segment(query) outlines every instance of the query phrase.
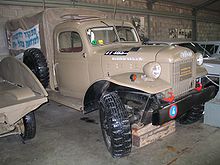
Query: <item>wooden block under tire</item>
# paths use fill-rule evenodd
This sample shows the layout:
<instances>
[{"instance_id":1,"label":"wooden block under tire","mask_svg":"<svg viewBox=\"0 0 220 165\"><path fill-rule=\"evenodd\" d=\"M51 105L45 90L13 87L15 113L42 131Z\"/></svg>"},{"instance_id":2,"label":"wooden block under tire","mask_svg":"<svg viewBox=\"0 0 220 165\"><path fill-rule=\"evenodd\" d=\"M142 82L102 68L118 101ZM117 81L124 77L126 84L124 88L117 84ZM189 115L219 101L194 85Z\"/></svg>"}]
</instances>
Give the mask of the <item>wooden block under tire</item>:
<instances>
[{"instance_id":1,"label":"wooden block under tire","mask_svg":"<svg viewBox=\"0 0 220 165\"><path fill-rule=\"evenodd\" d=\"M175 132L175 120L173 120L171 121L166 123L160 126L154 126L151 124L149 124L143 127L139 127L136 125L137 126L132 126L132 142L133 146L138 147L142 147L156 141L157 140L162 138L174 132Z\"/></svg>"}]
</instances>

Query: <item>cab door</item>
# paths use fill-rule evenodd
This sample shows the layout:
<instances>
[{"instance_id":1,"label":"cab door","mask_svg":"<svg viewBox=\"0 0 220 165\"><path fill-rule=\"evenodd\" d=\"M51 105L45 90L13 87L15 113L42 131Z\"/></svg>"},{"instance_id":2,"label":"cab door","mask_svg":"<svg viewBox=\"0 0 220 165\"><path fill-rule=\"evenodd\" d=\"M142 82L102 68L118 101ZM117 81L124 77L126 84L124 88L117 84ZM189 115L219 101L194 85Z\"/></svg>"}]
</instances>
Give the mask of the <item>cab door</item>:
<instances>
[{"instance_id":1,"label":"cab door","mask_svg":"<svg viewBox=\"0 0 220 165\"><path fill-rule=\"evenodd\" d=\"M86 57L86 53L80 33L76 30L72 28L71 29L65 28L59 28L59 25L55 30L54 34L55 62L55 73L60 93L65 96L69 96L77 98L83 98L85 92L89 85L88 62L87 58Z\"/></svg>"}]
</instances>

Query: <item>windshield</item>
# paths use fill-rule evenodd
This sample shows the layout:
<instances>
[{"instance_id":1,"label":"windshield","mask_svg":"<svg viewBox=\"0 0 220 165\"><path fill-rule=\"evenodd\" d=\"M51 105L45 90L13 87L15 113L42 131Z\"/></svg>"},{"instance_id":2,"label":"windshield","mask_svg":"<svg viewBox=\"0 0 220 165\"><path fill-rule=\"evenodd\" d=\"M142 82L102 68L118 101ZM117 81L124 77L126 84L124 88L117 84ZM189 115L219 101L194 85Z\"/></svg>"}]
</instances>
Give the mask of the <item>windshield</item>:
<instances>
[{"instance_id":1,"label":"windshield","mask_svg":"<svg viewBox=\"0 0 220 165\"><path fill-rule=\"evenodd\" d=\"M138 42L138 38L137 37L134 29L130 27L118 26L116 26L116 29L121 42L127 41L125 42Z\"/></svg>"},{"instance_id":2,"label":"windshield","mask_svg":"<svg viewBox=\"0 0 220 165\"><path fill-rule=\"evenodd\" d=\"M97 27L91 28L87 30L87 35L91 44L94 46L99 45L106 45L111 44L117 42L138 42L138 38L137 37L134 29L130 27L116 26L117 34L113 26L109 26L107 27Z\"/></svg>"}]
</instances>

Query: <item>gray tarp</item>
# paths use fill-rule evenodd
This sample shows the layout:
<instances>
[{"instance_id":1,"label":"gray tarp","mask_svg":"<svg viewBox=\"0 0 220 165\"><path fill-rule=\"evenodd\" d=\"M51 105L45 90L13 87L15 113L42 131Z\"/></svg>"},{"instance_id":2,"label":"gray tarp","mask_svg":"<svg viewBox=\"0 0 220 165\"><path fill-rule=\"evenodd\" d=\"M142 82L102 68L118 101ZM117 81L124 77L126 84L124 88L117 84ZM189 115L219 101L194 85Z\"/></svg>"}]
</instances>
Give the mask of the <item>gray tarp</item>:
<instances>
[{"instance_id":1,"label":"gray tarp","mask_svg":"<svg viewBox=\"0 0 220 165\"><path fill-rule=\"evenodd\" d=\"M42 52L43 52L47 59L48 65L50 69L50 86L53 90L54 89L55 79L54 80L53 69L54 52L53 43L53 32L55 27L59 24L69 19L73 18L73 16L79 16L100 17L106 17L104 13L99 11L89 9L73 8L49 8L39 13L32 15L8 21L6 24L6 32L13 32L18 29L20 28L24 30L27 30L38 24L39 24L40 36L40 43ZM10 54L14 56L15 56L25 51L23 50L10 50Z\"/></svg>"}]
</instances>

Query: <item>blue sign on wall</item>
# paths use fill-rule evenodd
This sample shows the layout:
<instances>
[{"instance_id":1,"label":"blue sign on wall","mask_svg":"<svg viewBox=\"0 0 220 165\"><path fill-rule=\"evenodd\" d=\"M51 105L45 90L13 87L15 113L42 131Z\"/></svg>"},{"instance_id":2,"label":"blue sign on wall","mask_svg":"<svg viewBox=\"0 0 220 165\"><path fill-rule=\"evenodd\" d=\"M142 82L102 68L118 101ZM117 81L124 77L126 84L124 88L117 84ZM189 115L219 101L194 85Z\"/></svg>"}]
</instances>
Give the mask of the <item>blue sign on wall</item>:
<instances>
[{"instance_id":1,"label":"blue sign on wall","mask_svg":"<svg viewBox=\"0 0 220 165\"><path fill-rule=\"evenodd\" d=\"M20 28L15 31L11 32L8 31L8 41L9 49L16 50L25 50L29 48L40 48L40 37L39 28L39 24L27 30L24 30Z\"/></svg>"}]
</instances>

